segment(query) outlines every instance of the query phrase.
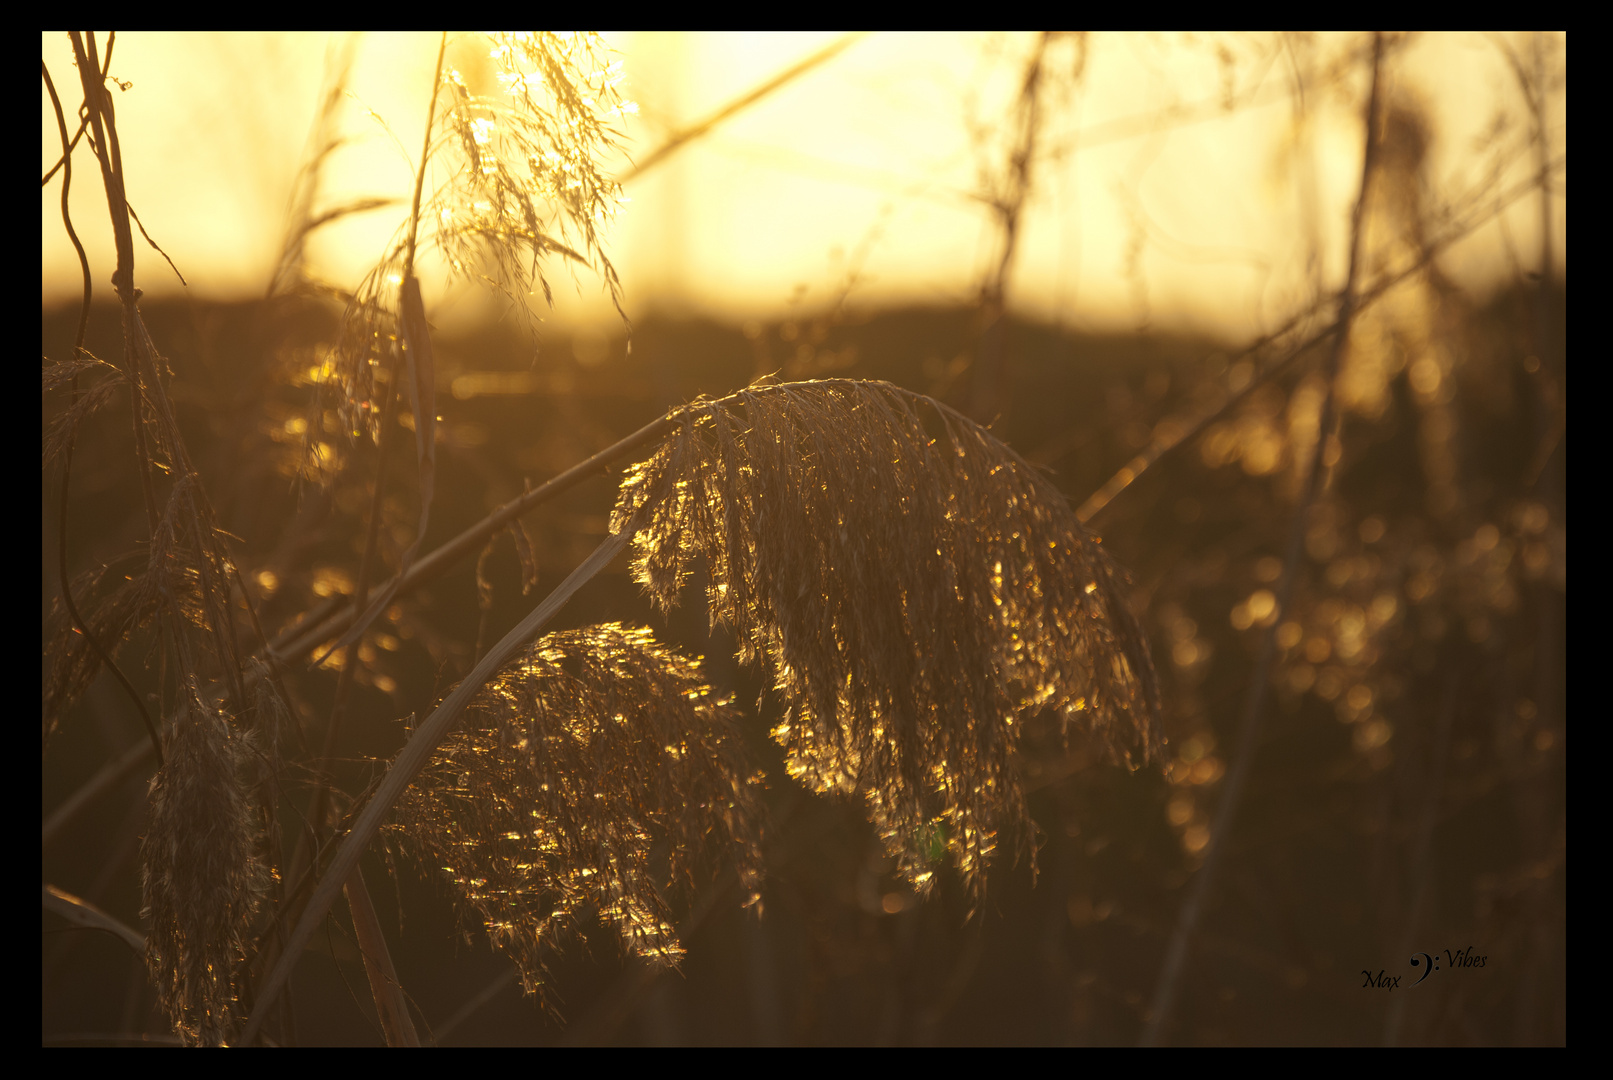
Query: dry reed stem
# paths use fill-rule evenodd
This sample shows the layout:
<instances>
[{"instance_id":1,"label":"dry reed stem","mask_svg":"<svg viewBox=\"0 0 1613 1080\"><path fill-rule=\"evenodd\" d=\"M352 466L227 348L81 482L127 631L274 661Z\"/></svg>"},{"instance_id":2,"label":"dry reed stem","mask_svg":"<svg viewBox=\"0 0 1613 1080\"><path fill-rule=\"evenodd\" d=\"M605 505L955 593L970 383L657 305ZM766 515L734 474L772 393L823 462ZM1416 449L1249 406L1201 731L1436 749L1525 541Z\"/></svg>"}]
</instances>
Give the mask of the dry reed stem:
<instances>
[{"instance_id":1,"label":"dry reed stem","mask_svg":"<svg viewBox=\"0 0 1613 1080\"><path fill-rule=\"evenodd\" d=\"M395 758L332 855L324 873L287 938L286 947L263 982L241 1039L249 1045L257 1036L295 964L361 856L411 782L419 774L475 695L564 605L585 584L625 548L631 536L613 533L524 619L510 631L422 723Z\"/></svg>"},{"instance_id":2,"label":"dry reed stem","mask_svg":"<svg viewBox=\"0 0 1613 1080\"><path fill-rule=\"evenodd\" d=\"M381 585L399 599L441 575L462 558L479 549L503 527L517 525L520 516L594 476L601 475L606 466L662 436L677 424L675 418L661 417L538 487L512 500L415 562L408 571ZM277 636L269 646L269 660L282 665L307 653L346 630L356 617L353 603L332 612L309 617ZM343 603L337 597L333 605Z\"/></svg>"},{"instance_id":3,"label":"dry reed stem","mask_svg":"<svg viewBox=\"0 0 1613 1080\"><path fill-rule=\"evenodd\" d=\"M73 440L77 423L94 403L80 413L76 365L89 358L84 348L93 293L89 261L71 219L72 152L98 110L94 105L97 100L86 95L78 132L69 140L59 97L46 65L42 62L42 79L52 103L62 150L58 166L64 171L60 207L64 230L73 246L81 268L82 294L78 324L67 383L70 388L70 413L76 413L60 432L47 433L44 459L47 464L56 456L61 461L60 500L58 509L57 568L61 604L67 616L127 694L144 723L153 750L161 761L160 738L155 722L130 681L88 627L74 600L68 573L68 499L71 486ZM100 69L103 87L111 60L116 32L108 36L105 66ZM47 717L43 737L48 740L53 720ZM43 187L56 170L54 166L42 181ZM53 435L61 437L54 450L50 445ZM46 390L52 380L47 372ZM102 398L109 392L102 388Z\"/></svg>"},{"instance_id":4,"label":"dry reed stem","mask_svg":"<svg viewBox=\"0 0 1613 1080\"><path fill-rule=\"evenodd\" d=\"M152 783L150 825L141 849L143 900L152 924L146 956L161 1004L184 1041L217 1044L227 1041L232 1028L238 970L267 880L263 825L247 774L255 754L228 711L245 712L240 656L231 609L234 568L184 443L165 389L165 365L139 313L131 223L140 224L127 200L115 112L92 36L73 32L71 40L84 94L84 111L105 190L118 260L113 280L123 315L122 385L129 391L134 449L149 533L145 569L112 588L86 620L80 616L64 568L61 604L70 624L62 627L42 698L46 739L60 712L104 664L113 668L143 714L144 704L112 662L111 651L147 622L158 622L185 706L175 726L161 737L146 717L162 765ZM75 397L63 427L45 442L46 459L58 453L63 463L64 509L59 543L60 561L65 569L65 501L74 427L108 393L100 387L80 399L74 378L91 358L82 351L84 312L72 361L45 375L46 388L66 382ZM215 680L225 688L231 710L220 709L202 695L200 685ZM105 566L93 576L92 585L107 575ZM90 297L86 268L85 311Z\"/></svg>"},{"instance_id":5,"label":"dry reed stem","mask_svg":"<svg viewBox=\"0 0 1613 1080\"><path fill-rule=\"evenodd\" d=\"M1096 738L1114 757L1137 766L1159 751L1157 685L1145 638L1123 595L1123 575L1076 519L1057 490L984 428L929 399L885 383L841 380L758 387L683 410L681 428L625 480L612 527L638 517L636 575L660 607L673 607L695 556L709 560L708 604L712 621L735 629L741 659L769 666L786 711L773 736L786 748L788 772L815 790L860 797L904 877L924 891L941 852L949 854L976 900L1001 832L1034 861L1028 812L1011 758L1023 723L1044 712Z\"/></svg>"},{"instance_id":6,"label":"dry reed stem","mask_svg":"<svg viewBox=\"0 0 1613 1080\"><path fill-rule=\"evenodd\" d=\"M837 56L869 32L849 33L720 107L704 119L670 134L662 144L644 156L617 177L618 184L626 184L653 168L687 144L702 137L724 121L782 87Z\"/></svg>"},{"instance_id":7,"label":"dry reed stem","mask_svg":"<svg viewBox=\"0 0 1613 1080\"><path fill-rule=\"evenodd\" d=\"M388 1047L420 1047L418 1034L408 1013L408 1004L399 982L379 920L360 869L356 868L349 876L344 889L353 922L355 935L361 952L377 1014Z\"/></svg>"},{"instance_id":8,"label":"dry reed stem","mask_svg":"<svg viewBox=\"0 0 1613 1080\"><path fill-rule=\"evenodd\" d=\"M143 959L146 954L146 939L142 934L85 900L53 885L42 884L42 909L54 912L72 925L106 932L121 940Z\"/></svg>"},{"instance_id":9,"label":"dry reed stem","mask_svg":"<svg viewBox=\"0 0 1613 1080\"><path fill-rule=\"evenodd\" d=\"M1339 333L1342 324L1336 319L1287 350L1281 358L1261 368L1243 388L1192 417L1185 419L1167 439L1157 438L1116 472L1078 508L1077 515L1083 524L1090 522L1117 496L1173 450L1192 442L1198 435L1314 349ZM1371 286L1359 291L1353 308L1357 316L1374 306L1397 287L1435 264L1436 257L1496 218L1514 202L1541 187L1538 177L1531 177L1491 196L1472 200L1478 208L1423 245L1416 257L1403 267L1380 275ZM1283 326L1261 337L1225 360L1228 367L1256 355L1283 339L1317 316L1324 306L1336 303L1336 298L1329 295L1292 317ZM1548 163L1548 173L1567 164L1565 154Z\"/></svg>"}]
</instances>

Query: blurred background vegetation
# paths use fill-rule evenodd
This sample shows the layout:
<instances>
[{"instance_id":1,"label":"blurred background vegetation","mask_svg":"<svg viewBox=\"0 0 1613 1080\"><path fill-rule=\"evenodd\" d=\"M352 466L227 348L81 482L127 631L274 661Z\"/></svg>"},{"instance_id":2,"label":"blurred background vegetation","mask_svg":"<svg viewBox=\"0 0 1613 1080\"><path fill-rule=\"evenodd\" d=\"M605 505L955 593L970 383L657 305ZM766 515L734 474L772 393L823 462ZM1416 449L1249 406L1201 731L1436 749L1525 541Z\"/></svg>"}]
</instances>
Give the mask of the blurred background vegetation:
<instances>
[{"instance_id":1,"label":"blurred background vegetation","mask_svg":"<svg viewBox=\"0 0 1613 1080\"><path fill-rule=\"evenodd\" d=\"M972 921L955 876L920 903L902 884L858 807L812 797L788 778L767 732L779 708L695 603L662 618L639 594L622 560L570 603L554 628L642 621L748 703L747 745L770 780L765 918L742 914L734 886L685 911L683 971L659 975L620 957L606 931L551 962L564 1025L521 998L511 963L455 915L444 889L376 846L365 864L422 1032L446 1043L1114 1044L1141 1040L1185 895L1204 858L1264 633L1274 627L1273 695L1234 827L1195 932L1164 1041L1183 1044L1536 1045L1566 1042L1566 502L1565 37L1478 38L1507 79L1461 186L1435 164L1441 109L1414 91L1418 39L1391 39L1379 163L1363 226L1364 285L1421 266L1357 315L1334 389L1342 419L1321 495L1307 508L1292 606L1277 612L1284 553L1322 413L1324 345L1298 347L1332 319L1354 187L1293 169L1273 183L1310 214L1265 304L1228 289L1224 261L1197 266L1208 302L1176 319L1151 267L1172 240L1142 223L1121 231L1120 317L1061 316L1029 242L1064 158L1082 153L1070 113L1107 38L986 38L960 100L976 235L950 290L925 287L874 289L865 276L908 204L891 192L845 231L840 263L786 269L808 286L776 290L777 300L657 301L613 248L634 322L562 313L534 337L514 319L455 317L453 296L437 296L438 481L426 549L693 396L726 394L761 376L882 378L963 408L1049 475L1076 506L1152 446L1172 445L1213 409L1244 395L1095 512L1090 524L1130 574L1164 685L1167 762L1134 774L1029 741L1022 765L1040 835L1040 878L1006 862L993 867L986 908ZM310 289L280 288L266 300L152 296L142 304L191 453L270 633L353 586L375 469L374 443L348 439L315 384L340 311ZM613 472L526 516L539 590L524 597L522 564L509 533L391 611L359 651L355 693L337 750L342 789L358 793L401 744L403 727L471 668L478 641L498 637L600 541L613 498ZM48 912L42 918L42 1038L48 1043L165 1032L139 959L114 936L72 929ZM1170 42L1229 74L1220 115L1234 118L1263 92L1259 63L1291 65L1278 135L1296 147L1323 101L1358 148L1366 95L1362 39L1231 38ZM147 770L136 769L46 840L42 877L137 927ZM143 541L145 520L128 454L128 404L113 402L80 429L68 516L74 570L120 558ZM308 1045L381 1041L344 909L293 978L297 1040ZM146 737L127 702L104 676L63 721L42 762L43 817ZM413 470L396 468L384 502L383 549L393 559L414 539ZM47 271L41 353L70 355L79 310L53 302ZM42 484L42 611L53 608L58 484ZM325 671L293 680L304 722L328 715L335 677ZM86 347L102 358L120 353L119 311L95 307ZM1181 116L1164 108L1135 140L1170 147ZM143 690L158 687L136 640L121 653ZM326 483L302 485L311 444L322 449ZM1217 306L1267 314L1216 322L1201 313ZM1439 958L1424 982L1408 959L1418 952ZM42 223L48 249L60 222L49 204ZM1138 173L1115 186L1143 203ZM159 242L164 225L131 195ZM751 176L749 198L781 198Z\"/></svg>"}]
</instances>

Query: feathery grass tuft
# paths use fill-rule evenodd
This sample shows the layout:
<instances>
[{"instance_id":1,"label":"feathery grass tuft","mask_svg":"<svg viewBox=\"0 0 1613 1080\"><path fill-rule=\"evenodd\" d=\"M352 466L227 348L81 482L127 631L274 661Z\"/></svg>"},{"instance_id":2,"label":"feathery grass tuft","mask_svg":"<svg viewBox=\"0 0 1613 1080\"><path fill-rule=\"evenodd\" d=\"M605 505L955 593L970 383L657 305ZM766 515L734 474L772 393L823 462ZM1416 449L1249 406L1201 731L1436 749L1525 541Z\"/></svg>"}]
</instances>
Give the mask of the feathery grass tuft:
<instances>
[{"instance_id":1,"label":"feathery grass tuft","mask_svg":"<svg viewBox=\"0 0 1613 1080\"><path fill-rule=\"evenodd\" d=\"M683 953L674 935L667 894L686 894L723 865L735 865L750 904L758 901L761 870L759 778L747 775L730 699L718 698L702 680L699 664L657 644L648 630L607 624L545 636L486 685L467 709L466 727L447 738L396 808L393 831L401 834L428 866L442 868L459 897L482 918L492 939L516 961L525 990L543 999L545 955L592 909L616 926L626 949L652 962L673 964Z\"/></svg>"},{"instance_id":2,"label":"feathery grass tuft","mask_svg":"<svg viewBox=\"0 0 1613 1080\"><path fill-rule=\"evenodd\" d=\"M165 762L152 781L149 827L141 848L144 915L150 921L146 959L162 1005L176 1031L191 1044L222 1045L230 1036L236 999L236 977L250 944L253 921L269 881L262 853L262 826L249 779L254 757L246 736L223 714L209 707L192 683L187 708L164 742Z\"/></svg>"},{"instance_id":3,"label":"feathery grass tuft","mask_svg":"<svg viewBox=\"0 0 1613 1080\"><path fill-rule=\"evenodd\" d=\"M619 94L623 63L609 60L609 50L597 33L503 32L491 35L491 56L503 94L499 99L472 95L457 71L443 76L453 93L441 116L441 139L458 147L460 162L452 180L434 199L438 240L455 274L467 275L481 263L491 263L498 276L487 280L523 308L536 289L552 304L551 288L542 270L542 260L555 253L576 264L596 266L620 312L622 287L603 247L599 226L614 216L623 198L620 184L603 170L601 162L623 137L612 125L638 108Z\"/></svg>"},{"instance_id":4,"label":"feathery grass tuft","mask_svg":"<svg viewBox=\"0 0 1613 1080\"><path fill-rule=\"evenodd\" d=\"M402 298L394 291L416 272L417 247L436 248L452 278L479 281L508 298L515 312L529 317L532 298L539 293L552 308L552 288L545 269L556 256L572 267L597 271L618 312L622 312L622 285L604 247L602 231L626 199L602 163L624 137L614 125L638 108L619 94L623 68L597 34L562 32L492 33L487 42L502 94L473 95L458 70L441 70L418 178L423 186L428 166L444 176L440 184L416 193L415 213L403 221L387 251L349 299L336 348L318 377L323 399L337 407L346 435L378 437L388 388L378 382L402 336Z\"/></svg>"},{"instance_id":5,"label":"feathery grass tuft","mask_svg":"<svg viewBox=\"0 0 1613 1080\"><path fill-rule=\"evenodd\" d=\"M757 387L685 410L681 427L624 481L612 528L642 514L635 574L661 608L673 607L696 554L710 561L710 618L736 630L741 660L769 664L787 711L773 734L786 750L788 771L816 791L860 796L903 876L923 892L931 883L936 856L947 851L975 900L984 888L984 871L1002 835L1034 860L1027 807L1011 760L1023 721L1045 711L1097 738L1118 759L1140 765L1159 751L1158 688L1144 635L1123 598L1124 576L1077 520L1057 490L985 429L941 404L886 383L836 380Z\"/></svg>"}]
</instances>

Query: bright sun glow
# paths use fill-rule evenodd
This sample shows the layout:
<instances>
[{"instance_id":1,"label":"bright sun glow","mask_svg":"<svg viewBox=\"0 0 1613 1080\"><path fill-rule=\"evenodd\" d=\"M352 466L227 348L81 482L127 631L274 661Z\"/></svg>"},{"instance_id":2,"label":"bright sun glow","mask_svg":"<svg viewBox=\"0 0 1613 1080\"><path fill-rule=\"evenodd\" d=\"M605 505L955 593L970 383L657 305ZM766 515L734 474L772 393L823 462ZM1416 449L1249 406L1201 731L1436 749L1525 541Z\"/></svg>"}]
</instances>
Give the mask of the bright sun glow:
<instances>
[{"instance_id":1,"label":"bright sun glow","mask_svg":"<svg viewBox=\"0 0 1613 1080\"><path fill-rule=\"evenodd\" d=\"M602 225L630 312L708 313L741 321L796 306L972 303L999 250L991 203L999 195L1019 76L1038 39L1032 34L871 34L730 114L656 163L656 151L840 39L825 33L624 33L605 36L615 53L588 80L589 103L619 132L625 153L612 163L633 206ZM1029 184L1007 298L1017 312L1080 330L1194 325L1245 338L1268 330L1316 286L1342 278L1349 203L1359 168L1359 86L1328 82L1346 36L1101 34L1050 42ZM315 125L321 88L349 41L331 34L129 34L119 36L113 73L131 88L116 93L131 203L201 296L260 296L279 254L289 195ZM1452 200L1475 184L1523 132L1504 60L1490 38L1447 33L1409 39L1396 59L1402 99L1422 109L1435 133L1427 172ZM357 38L339 129L346 142L321 175L320 204L408 197L424 111L419 88L436 55L435 35L377 34ZM347 217L310 238L309 259L322 278L349 289L388 244L396 215L379 210ZM494 100L525 92L531 75L494 69L519 40L464 37L449 49L455 87ZM1509 274L1503 230L1492 225L1453 252L1446 269L1467 286L1480 286ZM60 228L42 235L42 296L48 305L78 294L78 264ZM552 318L566 324L608 316L609 293L584 273L556 294ZM1514 251L1533 251L1536 216L1521 204L1505 220ZM102 230L84 230L98 282L109 277L112 255ZM93 184L75 185L72 201L81 221L106 213ZM147 293L181 290L167 269L151 264L141 278ZM42 105L42 155L59 154L49 101ZM478 147L498 141L497 118L473 121ZM64 64L65 38L43 35L46 62ZM1556 213L1554 251L1565 262L1566 214ZM59 188L43 191L42 214L54 218ZM567 175L569 162L548 161L555 177Z\"/></svg>"}]
</instances>

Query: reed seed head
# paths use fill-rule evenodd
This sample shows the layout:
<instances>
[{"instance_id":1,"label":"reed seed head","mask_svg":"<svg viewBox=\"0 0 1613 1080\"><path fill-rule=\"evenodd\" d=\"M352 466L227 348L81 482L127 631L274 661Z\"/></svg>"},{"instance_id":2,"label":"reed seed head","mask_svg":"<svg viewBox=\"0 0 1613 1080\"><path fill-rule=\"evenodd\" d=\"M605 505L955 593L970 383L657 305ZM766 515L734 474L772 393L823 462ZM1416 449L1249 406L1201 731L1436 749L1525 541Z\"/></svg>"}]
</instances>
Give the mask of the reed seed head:
<instances>
[{"instance_id":1,"label":"reed seed head","mask_svg":"<svg viewBox=\"0 0 1613 1080\"><path fill-rule=\"evenodd\" d=\"M547 635L485 686L467 709L461 730L449 736L397 806L394 826L428 866L440 868L461 900L482 919L492 939L517 962L525 990L542 998L545 955L592 909L615 926L626 949L655 963L674 963L681 954L667 900L710 881L719 866L734 866L750 903L758 901L761 872L759 778L746 773L731 703L704 684L698 663L657 644L647 629L608 624Z\"/></svg>"},{"instance_id":2,"label":"reed seed head","mask_svg":"<svg viewBox=\"0 0 1613 1080\"><path fill-rule=\"evenodd\" d=\"M619 124L638 109L621 94L622 66L597 32L498 32L483 41L497 81L496 93L475 94L460 71L445 68L434 102L427 152L430 178L418 207L418 221L404 220L383 257L349 298L337 339L326 362L303 374L318 386L317 409L335 407L345 436L378 438L386 399L394 390L378 377L390 366L403 333L399 289L421 252L435 249L451 278L483 284L502 294L536 334L531 308L535 295L554 306L549 276L555 261L596 271L623 321L621 281L605 250L605 228L628 200L605 164L624 139ZM331 481L317 454L321 424L310 422L307 435L308 474Z\"/></svg>"},{"instance_id":3,"label":"reed seed head","mask_svg":"<svg viewBox=\"0 0 1613 1080\"><path fill-rule=\"evenodd\" d=\"M1115 757L1135 765L1150 760L1159 748L1157 684L1144 635L1125 602L1123 574L1079 523L1057 490L985 429L934 401L885 383L832 380L758 387L686 408L680 428L624 481L612 527L621 528L642 513L634 573L661 607L673 607L695 555L709 560L708 604L712 620L735 629L741 660L766 663L787 706L773 735L786 751L788 771L812 789L858 796L906 878L921 891L930 885L937 851L949 853L975 899L984 887L984 871L1005 830L1034 859L1026 801L1011 760L1022 722L1045 711L1097 738Z\"/></svg>"},{"instance_id":4,"label":"reed seed head","mask_svg":"<svg viewBox=\"0 0 1613 1080\"><path fill-rule=\"evenodd\" d=\"M249 780L254 757L243 732L203 701L192 683L187 709L170 733L164 748L165 763L151 783L149 827L141 848L144 915L150 922L147 963L161 1003L176 1031L190 1044L221 1045L229 1039L237 995L236 976L250 944L252 924L269 880L262 852L262 827Z\"/></svg>"}]
</instances>

